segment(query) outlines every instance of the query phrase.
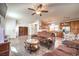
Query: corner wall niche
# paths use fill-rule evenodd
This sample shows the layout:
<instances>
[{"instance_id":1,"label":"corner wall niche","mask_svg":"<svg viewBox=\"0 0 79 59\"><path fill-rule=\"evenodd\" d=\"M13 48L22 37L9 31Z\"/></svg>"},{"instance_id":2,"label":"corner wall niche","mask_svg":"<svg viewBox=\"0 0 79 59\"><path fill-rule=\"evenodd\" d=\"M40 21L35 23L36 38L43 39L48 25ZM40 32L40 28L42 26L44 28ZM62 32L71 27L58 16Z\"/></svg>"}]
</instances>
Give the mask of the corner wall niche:
<instances>
[{"instance_id":1,"label":"corner wall niche","mask_svg":"<svg viewBox=\"0 0 79 59\"><path fill-rule=\"evenodd\" d=\"M4 17L6 16L7 9L7 5L4 3L0 3L0 15Z\"/></svg>"},{"instance_id":2,"label":"corner wall niche","mask_svg":"<svg viewBox=\"0 0 79 59\"><path fill-rule=\"evenodd\" d=\"M1 25L4 29L5 27L5 18L4 17L0 15L0 27Z\"/></svg>"},{"instance_id":3,"label":"corner wall niche","mask_svg":"<svg viewBox=\"0 0 79 59\"><path fill-rule=\"evenodd\" d=\"M7 6L6 3L0 3L0 25L3 27L5 27L5 18L7 10Z\"/></svg>"}]
</instances>

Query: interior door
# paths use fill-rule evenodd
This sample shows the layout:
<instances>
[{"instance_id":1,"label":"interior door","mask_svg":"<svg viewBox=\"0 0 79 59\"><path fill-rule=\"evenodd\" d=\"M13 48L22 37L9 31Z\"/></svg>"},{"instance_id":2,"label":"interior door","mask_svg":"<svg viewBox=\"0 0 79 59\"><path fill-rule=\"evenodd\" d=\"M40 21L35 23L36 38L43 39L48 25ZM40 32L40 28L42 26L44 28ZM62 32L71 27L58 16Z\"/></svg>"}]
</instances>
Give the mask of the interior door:
<instances>
[{"instance_id":1,"label":"interior door","mask_svg":"<svg viewBox=\"0 0 79 59\"><path fill-rule=\"evenodd\" d=\"M28 27L19 27L19 36L23 36L28 35Z\"/></svg>"}]
</instances>

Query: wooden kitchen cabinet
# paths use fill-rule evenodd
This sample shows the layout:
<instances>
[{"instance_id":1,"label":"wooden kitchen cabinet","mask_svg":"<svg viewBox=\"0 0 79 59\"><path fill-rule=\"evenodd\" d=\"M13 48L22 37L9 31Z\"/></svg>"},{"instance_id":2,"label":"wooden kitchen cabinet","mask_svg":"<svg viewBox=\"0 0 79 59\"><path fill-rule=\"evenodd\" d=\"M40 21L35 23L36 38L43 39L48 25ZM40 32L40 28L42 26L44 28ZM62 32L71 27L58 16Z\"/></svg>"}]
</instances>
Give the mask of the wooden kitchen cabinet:
<instances>
[{"instance_id":1,"label":"wooden kitchen cabinet","mask_svg":"<svg viewBox=\"0 0 79 59\"><path fill-rule=\"evenodd\" d=\"M71 24L70 27L71 32L76 33L74 34L78 34L79 32L79 21L71 21L70 24Z\"/></svg>"}]
</instances>

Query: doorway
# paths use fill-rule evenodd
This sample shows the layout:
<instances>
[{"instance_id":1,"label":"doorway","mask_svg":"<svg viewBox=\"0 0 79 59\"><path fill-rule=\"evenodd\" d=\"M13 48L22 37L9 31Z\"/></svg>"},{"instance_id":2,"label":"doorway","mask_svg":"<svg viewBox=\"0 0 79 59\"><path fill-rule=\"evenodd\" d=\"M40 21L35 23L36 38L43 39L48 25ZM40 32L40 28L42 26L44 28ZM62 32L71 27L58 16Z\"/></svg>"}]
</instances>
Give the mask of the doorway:
<instances>
[{"instance_id":1,"label":"doorway","mask_svg":"<svg viewBox=\"0 0 79 59\"><path fill-rule=\"evenodd\" d=\"M19 27L19 36L23 36L28 35L28 27Z\"/></svg>"}]
</instances>

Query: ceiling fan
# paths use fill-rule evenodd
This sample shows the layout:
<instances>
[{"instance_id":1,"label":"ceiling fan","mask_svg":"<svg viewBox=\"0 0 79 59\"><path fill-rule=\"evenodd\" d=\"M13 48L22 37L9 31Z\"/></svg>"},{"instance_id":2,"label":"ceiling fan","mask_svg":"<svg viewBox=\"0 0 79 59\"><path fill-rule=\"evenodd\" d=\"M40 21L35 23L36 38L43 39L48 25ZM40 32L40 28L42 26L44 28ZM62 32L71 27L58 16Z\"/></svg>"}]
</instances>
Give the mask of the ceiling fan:
<instances>
[{"instance_id":1,"label":"ceiling fan","mask_svg":"<svg viewBox=\"0 0 79 59\"><path fill-rule=\"evenodd\" d=\"M38 14L38 15L42 16L42 13L47 13L49 11L45 9L44 8L43 4L39 4L36 8L28 8L28 10L32 10L33 11L32 15Z\"/></svg>"}]
</instances>

